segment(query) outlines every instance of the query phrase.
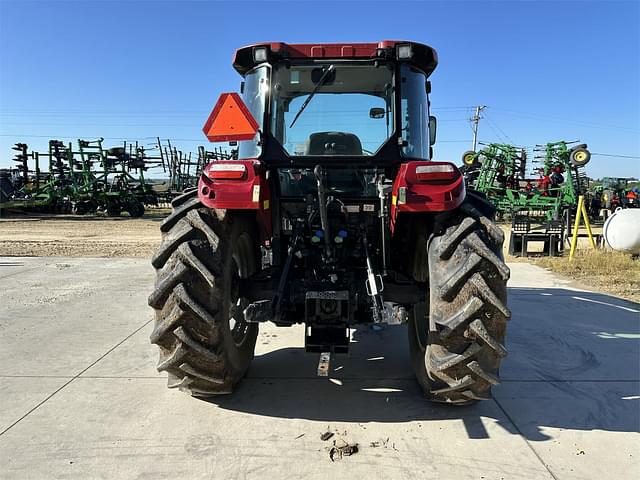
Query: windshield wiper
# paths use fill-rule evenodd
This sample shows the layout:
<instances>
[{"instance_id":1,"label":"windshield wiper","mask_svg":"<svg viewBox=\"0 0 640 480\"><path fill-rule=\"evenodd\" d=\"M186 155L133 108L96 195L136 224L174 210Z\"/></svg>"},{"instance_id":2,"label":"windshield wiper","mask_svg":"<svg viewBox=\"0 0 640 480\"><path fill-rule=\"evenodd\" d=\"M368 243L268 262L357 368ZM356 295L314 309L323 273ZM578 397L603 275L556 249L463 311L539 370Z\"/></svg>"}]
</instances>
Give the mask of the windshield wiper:
<instances>
[{"instance_id":1,"label":"windshield wiper","mask_svg":"<svg viewBox=\"0 0 640 480\"><path fill-rule=\"evenodd\" d=\"M299 109L289 127L292 128L295 123L310 102L311 100L320 88L325 82L328 78L329 74L335 69L334 65L330 65L327 69L323 74L316 84L314 88Z\"/></svg>"}]
</instances>

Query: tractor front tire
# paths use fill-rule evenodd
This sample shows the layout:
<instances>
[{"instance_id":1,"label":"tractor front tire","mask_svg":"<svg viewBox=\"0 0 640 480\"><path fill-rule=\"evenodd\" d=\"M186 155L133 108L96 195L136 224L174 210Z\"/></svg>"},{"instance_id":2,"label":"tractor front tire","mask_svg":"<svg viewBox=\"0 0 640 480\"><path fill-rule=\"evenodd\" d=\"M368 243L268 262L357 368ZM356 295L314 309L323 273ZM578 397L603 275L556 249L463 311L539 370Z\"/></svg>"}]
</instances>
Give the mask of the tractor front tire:
<instances>
[{"instance_id":1,"label":"tractor front tire","mask_svg":"<svg viewBox=\"0 0 640 480\"><path fill-rule=\"evenodd\" d=\"M259 267L254 220L244 215L222 210L213 210L203 207L197 196L197 191L193 189L172 201L173 211L161 225L163 240L151 263L157 271L155 289L149 298L149 305L155 309L155 327L150 337L151 343L158 345L160 357L157 369L168 373L168 386L186 391L196 396L205 396L231 393L236 384L244 377L253 358L258 331L257 325L245 322L243 314L245 303L238 294L240 280L256 272Z\"/></svg>"},{"instance_id":2,"label":"tractor front tire","mask_svg":"<svg viewBox=\"0 0 640 480\"><path fill-rule=\"evenodd\" d=\"M428 262L429 282L429 300L414 306L409 323L410 347L415 374L427 397L430 401L463 404L491 398L491 386L499 383L498 372L501 359L507 354L504 344L506 324L511 315L506 306L507 284L510 272L503 259L502 248L505 234L493 222L491 207L478 197L468 195L467 199L459 209L444 217L439 228L431 237L421 242L428 252L415 255L416 262Z\"/></svg>"}]
</instances>

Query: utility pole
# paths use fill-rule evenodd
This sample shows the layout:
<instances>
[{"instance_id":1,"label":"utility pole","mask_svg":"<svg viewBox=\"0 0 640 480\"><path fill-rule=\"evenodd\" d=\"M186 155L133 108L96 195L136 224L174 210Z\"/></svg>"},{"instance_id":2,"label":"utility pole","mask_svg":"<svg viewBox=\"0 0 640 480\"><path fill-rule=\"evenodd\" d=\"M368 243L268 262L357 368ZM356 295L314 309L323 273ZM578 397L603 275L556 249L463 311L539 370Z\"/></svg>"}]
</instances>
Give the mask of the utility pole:
<instances>
[{"instance_id":1,"label":"utility pole","mask_svg":"<svg viewBox=\"0 0 640 480\"><path fill-rule=\"evenodd\" d=\"M477 105L475 113L470 119L471 124L472 122L473 136L473 147L472 149L475 153L477 145L477 138L478 126L479 122L482 117L480 115L483 110L488 107L484 105Z\"/></svg>"}]
</instances>

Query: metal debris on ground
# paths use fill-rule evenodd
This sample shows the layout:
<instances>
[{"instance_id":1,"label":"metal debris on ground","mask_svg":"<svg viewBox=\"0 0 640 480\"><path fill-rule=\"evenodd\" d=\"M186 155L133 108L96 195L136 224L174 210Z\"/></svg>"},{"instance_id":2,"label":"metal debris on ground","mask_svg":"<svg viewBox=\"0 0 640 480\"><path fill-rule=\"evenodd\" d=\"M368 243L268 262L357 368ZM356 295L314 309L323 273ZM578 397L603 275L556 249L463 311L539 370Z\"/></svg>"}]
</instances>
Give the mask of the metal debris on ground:
<instances>
[{"instance_id":1,"label":"metal debris on ground","mask_svg":"<svg viewBox=\"0 0 640 480\"><path fill-rule=\"evenodd\" d=\"M388 448L389 438L387 438L384 440L370 442L370 447L375 448L381 447Z\"/></svg>"},{"instance_id":2,"label":"metal debris on ground","mask_svg":"<svg viewBox=\"0 0 640 480\"><path fill-rule=\"evenodd\" d=\"M321 377L327 377L329 372L330 364L330 352L322 352L319 359L318 367L317 371L317 375Z\"/></svg>"},{"instance_id":3,"label":"metal debris on ground","mask_svg":"<svg viewBox=\"0 0 640 480\"><path fill-rule=\"evenodd\" d=\"M358 453L359 449L357 443L350 444L342 439L337 439L339 440L334 440L333 445L329 451L329 456L332 462L339 460L346 456L350 456Z\"/></svg>"},{"instance_id":4,"label":"metal debris on ground","mask_svg":"<svg viewBox=\"0 0 640 480\"><path fill-rule=\"evenodd\" d=\"M329 431L324 432L326 433L321 434L320 438L322 441L326 441L330 439L330 438L334 436L334 433Z\"/></svg>"}]
</instances>

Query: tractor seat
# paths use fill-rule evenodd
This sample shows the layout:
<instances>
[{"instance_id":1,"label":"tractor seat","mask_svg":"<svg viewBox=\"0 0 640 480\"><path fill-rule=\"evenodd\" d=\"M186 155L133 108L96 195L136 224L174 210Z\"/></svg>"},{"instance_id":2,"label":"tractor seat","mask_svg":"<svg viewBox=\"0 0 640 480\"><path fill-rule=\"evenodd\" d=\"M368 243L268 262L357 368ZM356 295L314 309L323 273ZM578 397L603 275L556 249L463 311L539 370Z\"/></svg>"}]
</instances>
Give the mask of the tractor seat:
<instances>
[{"instance_id":1,"label":"tractor seat","mask_svg":"<svg viewBox=\"0 0 640 480\"><path fill-rule=\"evenodd\" d=\"M358 137L354 134L341 132L318 132L310 135L309 139L306 145L305 154L310 156L319 155L345 155L362 156L362 146Z\"/></svg>"}]
</instances>

